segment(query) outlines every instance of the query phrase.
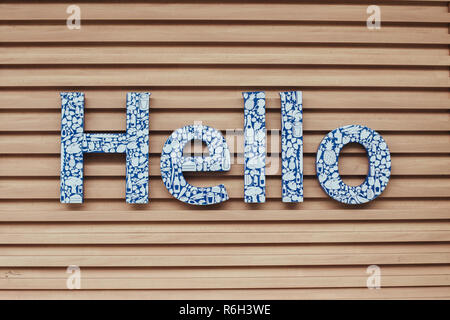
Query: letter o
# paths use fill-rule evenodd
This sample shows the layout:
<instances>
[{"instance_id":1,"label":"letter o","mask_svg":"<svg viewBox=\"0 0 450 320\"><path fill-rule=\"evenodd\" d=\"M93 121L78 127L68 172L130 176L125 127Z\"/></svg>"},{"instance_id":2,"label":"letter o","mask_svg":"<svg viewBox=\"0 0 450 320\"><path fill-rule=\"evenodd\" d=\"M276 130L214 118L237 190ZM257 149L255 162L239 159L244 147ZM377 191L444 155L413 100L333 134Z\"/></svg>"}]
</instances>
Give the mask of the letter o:
<instances>
[{"instance_id":1,"label":"letter o","mask_svg":"<svg viewBox=\"0 0 450 320\"><path fill-rule=\"evenodd\" d=\"M380 134L373 130L367 127L358 125L348 125L336 129L328 133L323 139L319 146L316 159L316 171L319 182L324 191L333 199L346 204L359 204L368 202L374 199L382 193L386 187L390 177L391 171L391 161L390 152L387 144ZM339 175L338 162L339 153L345 145L352 142L361 144L366 150L369 162L369 169L368 174L364 182L358 186L350 186L344 183Z\"/></svg>"}]
</instances>

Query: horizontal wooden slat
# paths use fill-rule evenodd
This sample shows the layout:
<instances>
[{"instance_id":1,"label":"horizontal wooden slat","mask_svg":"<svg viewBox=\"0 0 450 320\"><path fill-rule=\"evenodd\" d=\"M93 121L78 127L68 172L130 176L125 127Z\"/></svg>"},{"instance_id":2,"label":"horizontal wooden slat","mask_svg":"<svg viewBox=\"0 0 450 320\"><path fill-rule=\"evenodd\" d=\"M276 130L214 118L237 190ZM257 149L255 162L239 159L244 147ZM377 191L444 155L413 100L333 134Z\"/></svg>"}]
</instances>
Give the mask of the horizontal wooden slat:
<instances>
[{"instance_id":1,"label":"horizontal wooden slat","mask_svg":"<svg viewBox=\"0 0 450 320\"><path fill-rule=\"evenodd\" d=\"M450 153L450 135L441 133L397 133L393 134L389 133L381 133L383 137L387 142L391 153L430 154L441 154ZM0 154L60 154L60 134L39 132L39 134L33 133L24 134L20 133L4 133L0 135ZM163 133L156 133L152 132L149 137L149 152L152 154L160 155L164 144L171 132ZM304 134L304 153L315 153L325 133L321 134L306 132ZM232 135L236 139L231 139L227 135L227 142L230 152L235 153L243 153L243 141ZM350 145L342 150L342 154L349 153L361 153L361 148L353 145ZM279 152L280 148L272 145L272 139L269 131L267 138L267 149L275 153Z\"/></svg>"},{"instance_id":2,"label":"horizontal wooden slat","mask_svg":"<svg viewBox=\"0 0 450 320\"><path fill-rule=\"evenodd\" d=\"M321 287L365 287L367 278L366 267L360 266L318 267L313 268L309 267L255 267L240 268L232 267L216 267L212 268L200 267L193 267L188 269L170 268L98 268L82 267L82 289L104 289L135 288L143 286L145 288L189 288L188 286L195 288L256 288ZM68 275L65 268L0 268L1 280L0 288L5 289L64 289ZM432 285L441 286L445 284L450 274L450 267L446 265L439 266L381 265L383 280L383 288L394 286L409 286ZM274 283L266 280L269 279L281 281ZM141 280L146 284L135 284ZM49 284L40 281L49 280ZM174 281L181 281L175 285ZM292 282L285 280L289 278Z\"/></svg>"},{"instance_id":3,"label":"horizontal wooden slat","mask_svg":"<svg viewBox=\"0 0 450 320\"><path fill-rule=\"evenodd\" d=\"M221 65L225 64L266 65L348 65L371 66L375 65L388 66L446 66L450 65L450 60L447 48L423 48L407 47L403 48L353 47L319 47L303 46L299 47L285 46L191 46L135 46L131 45L123 46L74 46L70 47L58 46L13 46L0 48L0 65L47 65L68 65L85 64L90 65L115 64L137 65L144 64L149 65L166 64Z\"/></svg>"},{"instance_id":4,"label":"horizontal wooden slat","mask_svg":"<svg viewBox=\"0 0 450 320\"><path fill-rule=\"evenodd\" d=\"M0 224L0 243L15 244L22 244L33 239L34 243L99 243L238 243L300 243L349 242L349 236L356 242L373 242L438 241L450 241L450 225L446 222L409 222L331 223L306 222L298 223L254 223L212 223L202 224L185 222L183 223L169 223L147 224L138 223L116 224L108 223L94 224L90 223L26 224Z\"/></svg>"},{"instance_id":5,"label":"horizontal wooden slat","mask_svg":"<svg viewBox=\"0 0 450 320\"><path fill-rule=\"evenodd\" d=\"M360 21L365 22L368 16L366 10L368 5L360 4L355 5L347 4L329 5L304 3L292 3L281 6L273 3L125 3L79 3L83 20L163 20L242 21ZM446 5L413 5L409 4L391 5L381 4L382 18L384 22L449 22ZM63 20L67 19L66 9L70 3L39 3L15 4L9 3L0 5L0 20Z\"/></svg>"},{"instance_id":6,"label":"horizontal wooden slat","mask_svg":"<svg viewBox=\"0 0 450 320\"><path fill-rule=\"evenodd\" d=\"M433 242L450 241L450 230L449 223L443 222L403 222L337 223L333 222L323 223L316 222L288 223L244 223L209 223L203 224L182 222L184 223L163 223L153 224L131 223L106 223L94 224L90 223L26 224L1 224L0 243L5 244L25 244L31 241L36 244L92 244L196 244L245 243L310 243L375 242L408 242L413 241L424 242L435 241Z\"/></svg>"},{"instance_id":7,"label":"horizontal wooden slat","mask_svg":"<svg viewBox=\"0 0 450 320\"><path fill-rule=\"evenodd\" d=\"M411 287L409 288L385 288L382 290L369 290L366 288L340 288L332 289L328 288L318 289L224 289L209 290L211 289L200 290L198 289L186 290L90 290L86 291L82 290L31 290L27 291L21 290L0 290L0 299L112 299L141 299L164 300L170 299L195 300L228 299L241 300L278 299L282 300L295 299L306 299L310 300L319 299L426 299L450 299L450 287Z\"/></svg>"},{"instance_id":8,"label":"horizontal wooden slat","mask_svg":"<svg viewBox=\"0 0 450 320\"><path fill-rule=\"evenodd\" d=\"M276 277L258 278L252 277L230 278L225 277L217 278L178 278L174 279L156 278L126 279L128 278L107 278L95 279L84 277L81 278L83 290L104 289L114 290L119 289L230 289L242 288L246 289L261 288L351 288L366 287L367 275L363 276L348 276L344 277L340 276L314 277ZM450 275L415 275L411 276L405 275L389 276L383 275L383 288L391 287L450 286ZM66 279L9 279L0 279L0 290L12 290L23 289L27 290L40 289L62 290L67 288Z\"/></svg>"},{"instance_id":9,"label":"horizontal wooden slat","mask_svg":"<svg viewBox=\"0 0 450 320\"><path fill-rule=\"evenodd\" d=\"M378 110L399 109L418 110L441 109L448 109L448 91L398 90L350 90L345 88L341 90L298 88L303 91L303 110L336 109L374 109ZM20 89L10 90L0 89L0 109L61 109L61 102L59 92L64 91L81 91L85 93L85 110L102 109L119 109L125 111L126 92L146 91L142 89L115 90L89 89L81 89L77 88L56 90L34 89L30 88L26 90ZM242 110L243 106L242 92L253 89L210 90L177 88L164 90L151 88L150 104L152 109L235 109ZM280 110L280 101L279 92L285 89L273 90L264 87L266 94L266 108Z\"/></svg>"},{"instance_id":10,"label":"horizontal wooden slat","mask_svg":"<svg viewBox=\"0 0 450 320\"><path fill-rule=\"evenodd\" d=\"M239 268L233 267L198 268L193 267L189 269L171 268L90 268L83 267L81 273L82 289L124 289L143 288L147 289L192 288L262 288L341 287L365 287L367 279L366 268L362 266L318 267L313 268L309 267L256 267ZM0 289L65 289L68 275L65 268L0 268ZM394 286L398 287L407 286L442 286L447 284L450 273L449 265L435 266L382 265L381 267L383 279L383 288Z\"/></svg>"},{"instance_id":11,"label":"horizontal wooden slat","mask_svg":"<svg viewBox=\"0 0 450 320\"><path fill-rule=\"evenodd\" d=\"M325 265L353 265L390 264L407 264L426 263L431 265L436 264L449 263L450 257L449 253L430 253L408 254L390 253L374 255L353 254L347 253L345 254L319 254L301 255L303 254L289 255L280 254L274 255L244 255L240 256L234 255L188 256L178 255L174 256L166 255L140 256L132 257L128 255L123 256L117 255L98 257L86 255L79 256L75 255L68 256L59 254L54 256L0 256L0 265L13 267L20 266L35 266L56 267L73 265L77 265L81 267L94 266L161 266L171 267L178 266L188 267L199 266L272 266Z\"/></svg>"},{"instance_id":12,"label":"horizontal wooden slat","mask_svg":"<svg viewBox=\"0 0 450 320\"><path fill-rule=\"evenodd\" d=\"M374 256L393 253L400 254L450 253L450 244L446 243L403 243L381 244L372 243L368 244L345 244L331 243L329 244L267 244L263 246L247 244L217 244L213 246L205 245L132 245L83 245L61 246L57 244L53 245L38 245L34 246L20 245L12 246L4 245L0 245L0 255L13 257L18 256L28 256L32 257L49 256L56 256L63 253L67 256L84 256L97 257L117 255L124 256L159 256L165 254L172 256L209 256L218 254L225 255L234 255L238 256L267 254L276 256L281 254L288 255L293 255L298 254L305 255L322 254L320 255L335 254L348 254ZM134 266L132 261L129 260L126 262L131 263L130 267Z\"/></svg>"},{"instance_id":13,"label":"horizontal wooden slat","mask_svg":"<svg viewBox=\"0 0 450 320\"><path fill-rule=\"evenodd\" d=\"M28 156L24 158L23 156L13 155L15 156L3 156L0 160L0 177L31 177L35 176L48 177L60 176L60 156ZM392 156L393 165L392 175L450 175L450 156L419 156ZM125 160L123 155L104 155L92 154L85 157L85 165L84 176L88 177L103 176L125 176ZM356 155L348 156L340 160L339 167L341 175L366 175L368 171L368 161L366 156L361 149L361 155ZM267 157L267 164L266 175L273 176L281 176L281 159L275 156ZM221 173L221 175L232 176L243 176L243 158L232 158L232 163L231 170L226 172ZM316 174L315 165L315 155L305 155L303 163L305 176L311 176ZM160 176L160 156L151 156L149 161L150 165L149 176ZM185 173L186 177L197 174Z\"/></svg>"},{"instance_id":14,"label":"horizontal wooden slat","mask_svg":"<svg viewBox=\"0 0 450 320\"><path fill-rule=\"evenodd\" d=\"M277 43L383 43L412 44L449 44L447 25L408 26L390 25L385 22L380 30L372 30L368 29L365 22L355 23L345 25L324 23L320 24L298 23L289 24L283 23L262 24L238 23L216 23L212 24L194 23L154 23L112 24L108 23L94 24L84 22L82 28L78 30L70 30L65 21L54 24L6 24L0 25L0 42L7 43L35 43L42 42L61 43L84 42L132 42L149 43L153 42L164 43L176 42L185 43L197 42L202 43L210 42L221 43L260 43L264 42Z\"/></svg>"},{"instance_id":15,"label":"horizontal wooden slat","mask_svg":"<svg viewBox=\"0 0 450 320\"><path fill-rule=\"evenodd\" d=\"M44 222L61 221L116 221L120 222L133 221L300 221L305 220L309 221L334 220L344 221L351 220L394 220L417 220L450 219L450 211L448 205L440 208L433 201L434 207L430 208L431 202L421 205L425 208L417 209L420 205L416 202L411 205L417 208L400 209L388 203L390 209L354 209L350 210L340 209L306 209L302 207L310 205L310 201L301 205L302 209L284 205L280 202L268 203L264 204L264 208L278 206L279 210L244 210L240 209L228 210L193 210L188 212L178 210L163 210L154 208L154 201L150 202L153 210L149 211L140 210L136 211L120 211L120 205L111 211L103 211L99 209L94 211L82 210L71 210L75 207L61 204L51 207L46 211L26 211L26 206L19 212L20 206L16 206L15 210L6 210L5 205L1 206L0 221L19 221L23 222L30 221ZM171 209L170 203L163 203L162 208ZM226 203L243 207L243 203L234 203L230 201ZM378 200L377 205L384 203ZM178 204L173 200L171 204ZM324 208L325 204L319 207ZM93 208L88 204L88 208ZM41 202L40 207L44 206Z\"/></svg>"},{"instance_id":16,"label":"horizontal wooden slat","mask_svg":"<svg viewBox=\"0 0 450 320\"><path fill-rule=\"evenodd\" d=\"M391 177L389 184L381 196L389 198L396 197L404 197L408 198L425 197L437 198L442 197L450 197L450 178L446 177L438 178L403 178ZM0 199L59 199L60 187L59 178L48 178L22 179L2 178L0 182ZM121 178L102 178L98 177L94 179L85 178L84 189L84 199L120 199L125 198L125 180ZM215 185L222 183L226 186L229 198L243 198L243 178L220 176L215 177L194 176L189 178L189 183L199 186ZM327 198L316 179L306 177L304 181L304 194L306 199L315 198ZM154 178L149 181L150 199L173 199L159 178ZM273 177L268 177L266 194L267 198L281 198L281 180ZM364 178L346 178L347 183L357 185L363 182Z\"/></svg>"},{"instance_id":17,"label":"horizontal wooden slat","mask_svg":"<svg viewBox=\"0 0 450 320\"><path fill-rule=\"evenodd\" d=\"M159 67L79 68L0 68L0 87L27 87L31 86L48 87L68 87L111 86L119 87L132 86L201 86L205 87L232 86L240 85L246 87L250 86L263 87L290 87L294 86L311 87L323 86L328 87L385 87L426 88L445 88L449 86L448 68L440 67L411 69L399 68L335 68L329 67L325 68L299 67L295 68L227 67L163 67Z\"/></svg>"},{"instance_id":18,"label":"horizontal wooden slat","mask_svg":"<svg viewBox=\"0 0 450 320\"><path fill-rule=\"evenodd\" d=\"M403 231L395 232L386 232L380 231L372 232L343 231L339 232L331 232L323 233L319 232L309 233L249 233L207 233L203 234L193 233L169 233L161 234L157 233L151 234L132 233L108 234L85 234L81 233L65 234L63 238L57 234L43 234L39 233L31 234L0 234L0 243L5 244L25 244L29 243L42 244L85 244L89 243L102 244L115 244L119 243L128 244L172 244L176 243L195 244L238 243L256 243L260 244L271 243L324 243L333 242L337 243L380 242L423 242L450 241L450 231L419 231L407 232ZM262 259L259 264L264 264Z\"/></svg>"},{"instance_id":19,"label":"horizontal wooden slat","mask_svg":"<svg viewBox=\"0 0 450 320\"><path fill-rule=\"evenodd\" d=\"M408 121L404 121L404 112L387 111L383 113L365 111L355 112L343 112L333 111L317 113L305 111L303 115L303 130L308 131L323 131L327 132L344 125L353 124L361 124L379 131L383 130L390 131L448 131L450 127L450 115L444 111L408 113ZM149 128L153 131L171 131L200 121L204 124L220 130L227 130L242 129L244 121L243 113L237 110L229 111L224 110L200 114L194 110L177 112L177 117L173 117L171 111L152 111L149 120ZM3 122L0 122L0 131L19 132L48 131L61 131L61 114L58 110L50 111L37 111L21 112L12 110L7 112L0 112ZM126 113L118 111L97 111L87 112L85 116L85 131L126 131ZM279 112L269 110L266 114L266 126L268 130L281 128L281 116Z\"/></svg>"},{"instance_id":20,"label":"horizontal wooden slat","mask_svg":"<svg viewBox=\"0 0 450 320\"><path fill-rule=\"evenodd\" d=\"M29 234L38 233L47 235L56 234L62 235L76 233L86 235L111 233L111 234L134 233L150 234L157 233L195 233L202 234L214 232L223 233L233 232L240 233L259 233L263 232L272 233L282 232L291 233L318 232L346 232L350 231L369 232L377 232L384 231L388 232L409 231L428 231L432 232L439 231L446 231L450 233L450 223L445 221L432 222L406 221L384 222L379 221L363 222L346 222L308 222L304 221L300 222L239 222L202 222L204 223L182 221L184 222L155 222L151 223L135 222L110 223L104 222L99 223L87 222L83 222L75 223L71 222L47 223L43 224L39 223L4 223L0 224L0 231L4 234Z\"/></svg>"},{"instance_id":21,"label":"horizontal wooden slat","mask_svg":"<svg viewBox=\"0 0 450 320\"><path fill-rule=\"evenodd\" d=\"M84 267L81 269L83 277L93 279L112 278L110 279L121 278L134 279L162 277L167 279L180 278L228 277L232 278L247 277L301 277L303 278L325 276L325 275L346 277L363 276L367 277L366 266L363 265L359 266L274 266L270 267L266 266L242 268L238 267L193 267L189 269L177 268L153 267L111 267L107 268L103 267ZM10 268L0 267L0 274L7 279L67 279L66 267L51 267L47 268L37 267L22 267ZM439 275L450 275L450 265L381 265L382 274L386 276Z\"/></svg>"},{"instance_id":22,"label":"horizontal wooden slat","mask_svg":"<svg viewBox=\"0 0 450 320\"><path fill-rule=\"evenodd\" d=\"M91 266L118 267L166 267L156 274L162 274L166 277L175 274L189 274L193 276L206 276L217 275L219 266L284 266L283 270L277 275L298 276L298 272L286 266L316 266L320 269L314 268L300 275L316 276L324 272L324 266L338 266L363 265L365 270L366 266L371 264L386 265L425 263L429 264L450 263L449 244L430 243L426 244L404 244L400 243L382 244L355 244L279 244L275 245L267 244L263 246L243 244L235 245L221 245L207 246L203 245L135 246L88 245L84 246L37 245L31 247L22 245L10 246L0 246L0 265L6 267L66 267L74 263L82 268ZM197 271L193 273L192 269L167 269L167 267L184 266L215 267L216 272ZM250 270L241 269L225 275L230 276L249 276ZM256 276L269 273L258 268L252 274ZM134 275L139 277L139 272ZM107 271L104 275L109 276Z\"/></svg>"},{"instance_id":23,"label":"horizontal wooden slat","mask_svg":"<svg viewBox=\"0 0 450 320\"><path fill-rule=\"evenodd\" d=\"M377 264L409 264L426 263L431 265L449 263L450 259L450 254L441 252L435 253L407 253L357 254L346 253L342 254L337 253L331 254L280 254L272 255L268 254L230 255L185 255L181 254L175 255L145 255L135 256L114 254L109 256L77 255L51 255L29 256L0 256L0 265L5 267L34 266L57 267L75 265L82 267L102 266L109 267L127 267L131 266L138 267L163 267L224 266L299 266L303 265L314 266L366 265Z\"/></svg>"},{"instance_id":24,"label":"horizontal wooden slat","mask_svg":"<svg viewBox=\"0 0 450 320\"><path fill-rule=\"evenodd\" d=\"M339 203L328 198L311 198L302 203L285 204L278 199L267 199L266 203L258 205L245 203L240 199L231 199L214 207L195 207L172 199L153 199L146 205L133 206L130 211L130 205L126 203L124 199L88 199L82 206L76 205L61 204L57 198L49 199L23 199L19 202L13 199L0 199L0 211L7 221L24 221L28 218L32 221L70 221L88 221L92 217L93 221L107 221L107 217L111 217L115 221L126 221L129 216L131 221L163 221L165 216L170 220L179 220L181 216L186 217L180 220L207 221L215 217L219 220L232 220L236 218L240 220L264 219L281 220L330 220L343 219L358 220L366 218L371 220L379 218L404 220L411 219L447 219L450 206L449 201L444 198L395 198L381 197L362 206L356 207ZM284 215L275 216L271 214L263 214L267 210L279 211ZM124 215L124 212L133 212L128 215ZM112 214L104 215L106 210ZM227 213L236 212L234 216ZM218 215L210 215L213 211ZM330 216L324 213L330 211ZM74 211L80 215L73 215ZM249 211L247 216L244 210ZM382 212L376 211L370 210L383 210ZM395 214L399 209L399 215Z\"/></svg>"}]
</instances>

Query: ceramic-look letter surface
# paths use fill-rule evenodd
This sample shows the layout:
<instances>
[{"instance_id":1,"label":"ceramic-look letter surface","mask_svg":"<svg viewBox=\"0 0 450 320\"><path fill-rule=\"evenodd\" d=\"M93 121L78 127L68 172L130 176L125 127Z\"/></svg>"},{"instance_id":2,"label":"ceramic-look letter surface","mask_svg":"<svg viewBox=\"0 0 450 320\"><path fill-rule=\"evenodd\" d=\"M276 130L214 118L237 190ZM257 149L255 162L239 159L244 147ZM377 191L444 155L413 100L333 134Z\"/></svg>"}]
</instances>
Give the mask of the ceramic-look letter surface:
<instances>
[{"instance_id":1,"label":"ceramic-look letter surface","mask_svg":"<svg viewBox=\"0 0 450 320\"><path fill-rule=\"evenodd\" d=\"M266 182L265 169L266 143L265 108L265 92L243 92L244 104L244 201L248 203L264 203L266 198L265 191Z\"/></svg>"},{"instance_id":2,"label":"ceramic-look letter surface","mask_svg":"<svg viewBox=\"0 0 450 320\"><path fill-rule=\"evenodd\" d=\"M290 92L280 92L281 104L281 121L282 127L281 136L282 144L281 148L282 166L282 202L303 202L303 150L302 107L302 91L292 91Z\"/></svg>"},{"instance_id":3,"label":"ceramic-look letter surface","mask_svg":"<svg viewBox=\"0 0 450 320\"><path fill-rule=\"evenodd\" d=\"M389 150L386 142L378 133L371 129L360 125L348 125L336 129L328 133L324 138L319 146L316 159L316 170L318 179L320 184L326 193L332 198L340 202L348 204L359 204L368 202L374 199L381 194L387 185L390 177L391 169L391 159ZM369 162L369 171L365 181L360 186L349 186L343 182L339 174L338 167L338 157L341 150L345 145L352 142L362 144L366 149Z\"/></svg>"},{"instance_id":4,"label":"ceramic-look letter surface","mask_svg":"<svg viewBox=\"0 0 450 320\"><path fill-rule=\"evenodd\" d=\"M182 172L185 171L226 171L230 170L230 153L225 139L219 131L211 127L200 125L191 125L178 129L172 133L164 145L161 157L160 169L164 184L170 193L177 199L183 202L196 205L207 205L220 203L229 199L225 186L222 184L211 187L197 187L189 184L185 179ZM209 152L209 157L183 157L183 151L184 147L189 140L199 140L203 141L207 144Z\"/></svg>"},{"instance_id":5,"label":"ceramic-look letter surface","mask_svg":"<svg viewBox=\"0 0 450 320\"><path fill-rule=\"evenodd\" d=\"M148 203L148 182L149 172L148 168L149 116L149 93L128 93L127 98L126 133L113 134L101 133L84 133L84 94L80 92L66 92L60 94L62 103L61 126L61 186L60 199L61 203L83 203L83 153L126 153L126 203Z\"/></svg>"}]
</instances>

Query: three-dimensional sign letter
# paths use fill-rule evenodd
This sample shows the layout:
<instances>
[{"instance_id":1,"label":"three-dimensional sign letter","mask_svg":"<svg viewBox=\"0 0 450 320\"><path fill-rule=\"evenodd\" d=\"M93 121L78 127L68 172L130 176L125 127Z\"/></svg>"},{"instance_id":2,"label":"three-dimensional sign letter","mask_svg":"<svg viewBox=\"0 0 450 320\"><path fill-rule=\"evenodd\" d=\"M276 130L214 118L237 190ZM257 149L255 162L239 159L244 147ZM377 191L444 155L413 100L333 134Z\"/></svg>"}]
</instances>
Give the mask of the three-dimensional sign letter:
<instances>
[{"instance_id":1,"label":"three-dimensional sign letter","mask_svg":"<svg viewBox=\"0 0 450 320\"><path fill-rule=\"evenodd\" d=\"M126 153L126 203L148 203L148 191L149 171L148 167L149 117L149 99L150 93L127 93L126 133L109 134L105 133L84 133L84 93L78 92L66 92L60 94L62 103L61 126L61 186L60 199L61 203L83 203L83 153Z\"/></svg>"},{"instance_id":2,"label":"three-dimensional sign letter","mask_svg":"<svg viewBox=\"0 0 450 320\"><path fill-rule=\"evenodd\" d=\"M266 185L265 165L266 149L266 137L265 114L265 92L243 92L244 104L244 201L247 203L261 203L265 202L266 194L265 195Z\"/></svg>"},{"instance_id":3,"label":"three-dimensional sign letter","mask_svg":"<svg viewBox=\"0 0 450 320\"><path fill-rule=\"evenodd\" d=\"M282 172L282 202L303 202L303 156L302 101L302 91L292 91L290 92L280 92L281 104L281 120L282 130L281 134L282 148L281 154Z\"/></svg>"},{"instance_id":4,"label":"three-dimensional sign letter","mask_svg":"<svg viewBox=\"0 0 450 320\"><path fill-rule=\"evenodd\" d=\"M230 153L225 139L219 131L211 127L200 125L191 125L178 129L172 133L164 145L162 153L160 166L162 179L169 192L177 199L183 202L196 205L207 205L220 203L229 199L225 186L222 184L211 187L199 187L189 184L183 176L183 171L230 171ZM183 157L183 151L184 147L190 140L199 140L203 141L207 144L209 152L209 157L204 157L197 156L191 157Z\"/></svg>"},{"instance_id":5,"label":"three-dimensional sign letter","mask_svg":"<svg viewBox=\"0 0 450 320\"><path fill-rule=\"evenodd\" d=\"M348 125L336 129L328 133L324 138L319 146L316 161L316 170L318 179L320 184L326 193L332 198L340 202L348 204L359 204L368 202L374 199L381 194L386 187L390 177L391 169L391 159L389 150L387 144L380 134L369 128L358 125ZM358 186L350 186L344 183L340 176L338 168L338 157L341 150L347 143L360 143L366 150L369 162L369 172L364 182Z\"/></svg>"}]
</instances>

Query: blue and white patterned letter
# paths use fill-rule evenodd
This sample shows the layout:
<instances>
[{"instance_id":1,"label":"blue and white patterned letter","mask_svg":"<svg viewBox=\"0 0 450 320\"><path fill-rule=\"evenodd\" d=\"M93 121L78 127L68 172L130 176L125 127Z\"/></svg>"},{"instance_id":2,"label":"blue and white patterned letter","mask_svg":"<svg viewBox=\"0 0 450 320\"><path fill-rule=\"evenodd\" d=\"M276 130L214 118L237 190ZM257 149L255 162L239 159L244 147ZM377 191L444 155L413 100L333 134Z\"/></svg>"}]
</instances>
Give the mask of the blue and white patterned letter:
<instances>
[{"instance_id":1,"label":"blue and white patterned letter","mask_svg":"<svg viewBox=\"0 0 450 320\"><path fill-rule=\"evenodd\" d=\"M389 150L387 144L380 134L369 128L358 125L348 125L336 129L328 133L323 139L318 149L316 161L316 170L319 182L326 193L332 198L340 202L348 204L359 204L368 202L374 199L381 194L388 184L391 172L391 159ZM347 143L358 143L364 146L366 150L369 162L369 172L364 182L358 186L350 186L344 183L340 176L338 168L338 157L341 150Z\"/></svg>"},{"instance_id":2,"label":"blue and white patterned letter","mask_svg":"<svg viewBox=\"0 0 450 320\"><path fill-rule=\"evenodd\" d=\"M162 153L160 166L162 179L169 192L177 199L183 202L196 205L204 205L217 204L225 201L229 199L225 186L223 184L211 187L198 187L188 184L183 175L183 171L230 171L230 153L225 139L219 131L211 127L200 125L191 125L178 129L172 133L164 145ZM203 141L208 145L209 157L183 157L183 151L184 147L190 140L199 140Z\"/></svg>"},{"instance_id":3,"label":"blue and white patterned letter","mask_svg":"<svg viewBox=\"0 0 450 320\"><path fill-rule=\"evenodd\" d=\"M265 173L266 139L265 112L265 92L243 92L244 104L244 201L247 203L264 203L266 198L265 191L266 180Z\"/></svg>"},{"instance_id":4,"label":"blue and white patterned letter","mask_svg":"<svg viewBox=\"0 0 450 320\"><path fill-rule=\"evenodd\" d=\"M302 91L292 91L290 92L280 92L281 102L281 113L282 131L281 135L282 141L282 150L281 154L282 158L282 202L303 202L303 141L302 118Z\"/></svg>"},{"instance_id":5,"label":"blue and white patterned letter","mask_svg":"<svg viewBox=\"0 0 450 320\"><path fill-rule=\"evenodd\" d=\"M127 114L126 119L127 129L126 133L110 134L84 133L84 94L80 92L66 92L60 94L62 102L61 133L61 188L60 199L61 203L83 203L83 153L126 153L126 203L148 203L148 183L149 177L148 164L149 120L149 99L150 93L127 93Z\"/></svg>"}]
</instances>

